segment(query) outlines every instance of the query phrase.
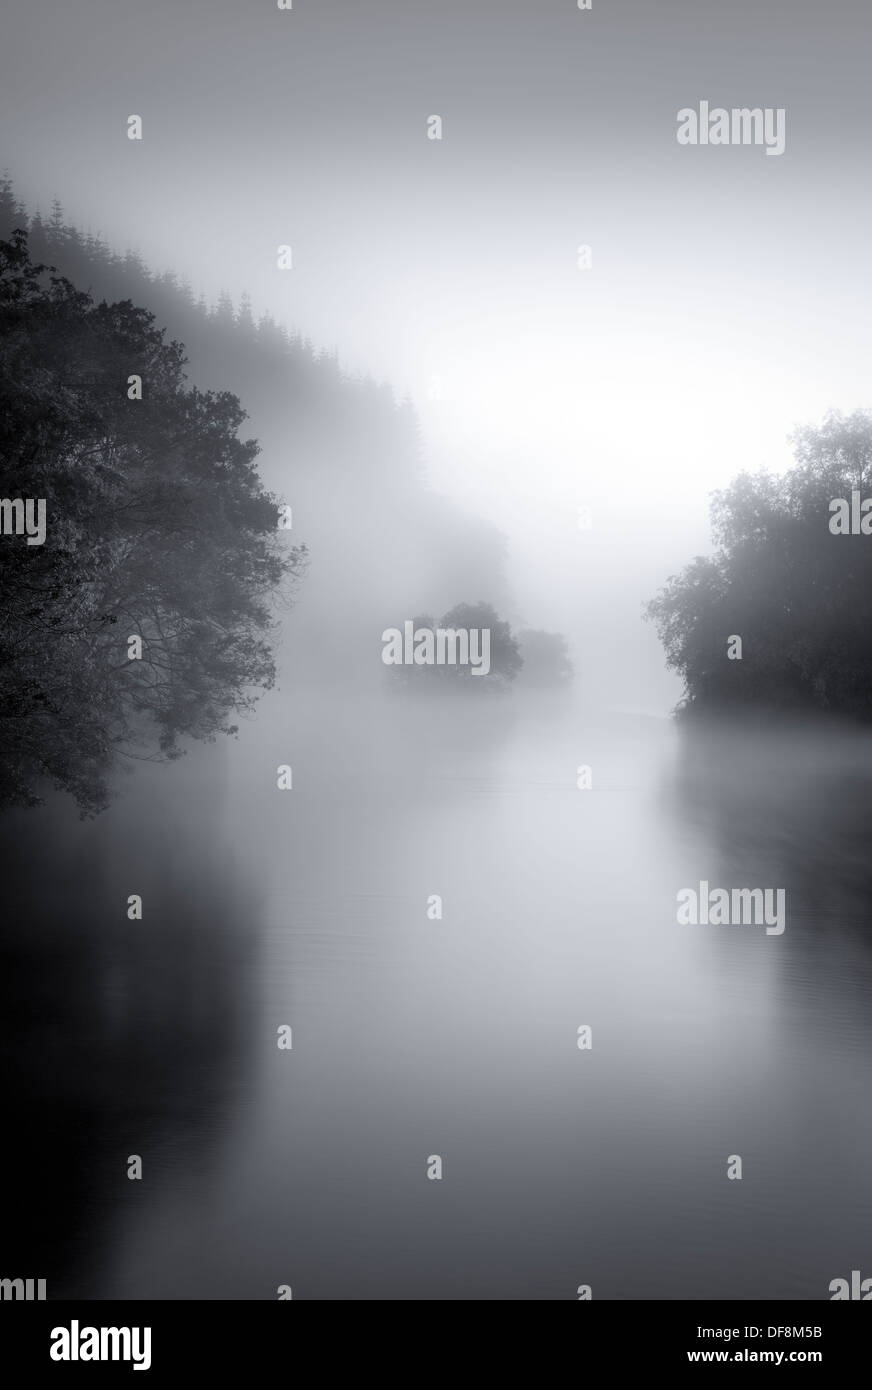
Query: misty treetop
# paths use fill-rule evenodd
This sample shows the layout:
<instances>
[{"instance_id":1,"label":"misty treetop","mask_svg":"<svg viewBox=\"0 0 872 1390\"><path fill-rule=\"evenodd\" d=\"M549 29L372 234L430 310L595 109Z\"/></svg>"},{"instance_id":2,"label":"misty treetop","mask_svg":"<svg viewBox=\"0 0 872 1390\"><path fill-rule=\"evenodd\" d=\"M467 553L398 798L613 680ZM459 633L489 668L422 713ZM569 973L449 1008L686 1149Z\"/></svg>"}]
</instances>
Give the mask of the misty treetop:
<instances>
[{"instance_id":1,"label":"misty treetop","mask_svg":"<svg viewBox=\"0 0 872 1390\"><path fill-rule=\"evenodd\" d=\"M271 600L303 571L306 551L288 546L278 530L278 501L264 490L255 465L258 443L237 436L246 415L235 395L187 387L182 346L165 341L151 314L129 302L99 303L31 260L23 231L0 243L0 487L4 498L38 498L46 501L46 536L43 545L28 545L25 536L0 536L0 805L33 805L47 784L70 793L85 813L105 805L109 773L124 756L175 757L183 737L206 739L233 730L232 717L251 708L255 691L273 685Z\"/></svg>"},{"instance_id":2,"label":"misty treetop","mask_svg":"<svg viewBox=\"0 0 872 1390\"><path fill-rule=\"evenodd\" d=\"M500 619L493 605L480 601L476 603L459 603L448 611L438 623L429 615L420 615L384 632L382 657L394 685L409 688L435 690L505 689L524 665L518 642L507 621Z\"/></svg>"},{"instance_id":3,"label":"misty treetop","mask_svg":"<svg viewBox=\"0 0 872 1390\"><path fill-rule=\"evenodd\" d=\"M27 227L32 258L54 264L76 287L110 303L127 300L148 309L171 337L184 342L189 382L205 389L221 383L243 401L260 448L257 467L265 485L293 504L294 534L307 542L313 558L294 615L281 634L282 654L295 681L375 687L381 680L380 662L373 660L372 632L382 630L400 601L407 616L406 596L414 595L414 606L441 613L460 594L487 594L499 609L510 601L505 572L506 541L495 527L428 485L421 431L412 401L398 399L390 386L342 366L336 350L318 350L301 331L285 327L267 313L256 314L245 294L237 304L226 291L211 305L173 272L155 273L134 250L119 254L97 236L70 225L57 202L47 216L24 211L8 179L0 178L0 239L17 227Z\"/></svg>"},{"instance_id":4,"label":"misty treetop","mask_svg":"<svg viewBox=\"0 0 872 1390\"><path fill-rule=\"evenodd\" d=\"M796 463L784 476L741 473L728 488L715 494L711 513L716 550L710 558L697 557L646 606L665 648L668 665L682 676L686 689L684 709L711 709L738 705L834 711L867 718L872 716L872 537L838 519L865 515L862 498L872 498L872 411L859 410L848 416L830 412L820 427L803 427L791 436ZM741 659L728 659L728 641L741 637Z\"/></svg>"}]
</instances>

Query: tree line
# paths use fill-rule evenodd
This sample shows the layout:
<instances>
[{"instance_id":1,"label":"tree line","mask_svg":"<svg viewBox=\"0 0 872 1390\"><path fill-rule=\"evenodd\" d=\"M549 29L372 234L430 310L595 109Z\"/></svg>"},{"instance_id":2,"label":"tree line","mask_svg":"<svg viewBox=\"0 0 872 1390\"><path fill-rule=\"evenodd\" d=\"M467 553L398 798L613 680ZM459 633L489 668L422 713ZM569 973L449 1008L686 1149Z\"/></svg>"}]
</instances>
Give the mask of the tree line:
<instances>
[{"instance_id":1,"label":"tree line","mask_svg":"<svg viewBox=\"0 0 872 1390\"><path fill-rule=\"evenodd\" d=\"M47 785L70 793L86 815L106 805L110 773L127 757L178 757L182 738L212 739L252 706L254 693L274 683L271 604L283 586L288 592L305 567L305 549L281 541L278 500L264 489L256 468L257 443L238 436L246 415L233 393L201 391L186 383L182 345L167 341L151 314L130 302L100 303L31 259L24 230L0 244L0 456L3 498L44 498L47 518L45 543L30 546L25 535L0 535L0 805L37 805ZM134 374L142 380L141 400L127 383Z\"/></svg>"},{"instance_id":2,"label":"tree line","mask_svg":"<svg viewBox=\"0 0 872 1390\"><path fill-rule=\"evenodd\" d=\"M848 416L831 411L820 426L803 426L791 435L795 464L783 475L741 472L727 488L714 494L711 512L715 550L710 557L697 557L679 574L672 577L646 608L666 651L667 662L685 681L683 712L750 708L841 713L866 719L872 716L872 539L860 530L837 526L835 517L858 510L872 494L872 411L858 410ZM727 659L728 642L741 637L741 659Z\"/></svg>"}]
</instances>

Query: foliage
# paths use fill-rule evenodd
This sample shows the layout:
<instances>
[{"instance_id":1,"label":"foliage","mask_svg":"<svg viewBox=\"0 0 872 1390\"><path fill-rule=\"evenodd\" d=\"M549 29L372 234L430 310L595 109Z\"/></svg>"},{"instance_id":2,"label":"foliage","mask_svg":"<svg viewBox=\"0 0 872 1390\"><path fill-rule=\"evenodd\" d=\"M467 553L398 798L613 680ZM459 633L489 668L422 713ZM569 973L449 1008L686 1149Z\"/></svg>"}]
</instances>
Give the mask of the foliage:
<instances>
[{"instance_id":1,"label":"foliage","mask_svg":"<svg viewBox=\"0 0 872 1390\"><path fill-rule=\"evenodd\" d=\"M445 629L461 630L488 629L490 633L490 665L487 675L473 675L472 664L391 665L387 668L395 684L430 690L504 689L517 675L523 664L518 642L507 621L500 619L494 607L485 602L459 603L449 610L438 623L427 613L413 618L413 631Z\"/></svg>"},{"instance_id":2,"label":"foliage","mask_svg":"<svg viewBox=\"0 0 872 1390\"><path fill-rule=\"evenodd\" d=\"M26 536L0 536L0 804L38 804L45 781L70 793L86 814L106 805L108 774L123 755L176 757L183 737L206 739L233 730L232 717L251 708L255 690L273 684L270 599L279 586L301 574L306 554L281 545L277 501L264 491L254 463L259 445L236 434L246 416L235 395L187 388L182 346L165 341L151 314L127 301L101 304L30 260L26 235L19 230L0 247L0 485L3 497L47 499L47 533L44 545L28 545ZM142 636L142 660L128 660L128 636ZM142 377L142 400L127 398L130 375Z\"/></svg>"},{"instance_id":3,"label":"foliage","mask_svg":"<svg viewBox=\"0 0 872 1390\"><path fill-rule=\"evenodd\" d=\"M840 497L850 501L852 489L872 497L872 412L858 409L852 416L830 413L821 426L800 428L792 436L796 465L783 476L740 474L727 489L715 495L711 512L716 550L710 558L697 557L679 576L673 576L646 609L665 648L668 665L683 677L686 689L685 707L707 708L734 704L834 710L868 717L872 712L872 537L831 534L830 502ZM734 634L743 638L742 660L727 660L727 641Z\"/></svg>"}]
</instances>

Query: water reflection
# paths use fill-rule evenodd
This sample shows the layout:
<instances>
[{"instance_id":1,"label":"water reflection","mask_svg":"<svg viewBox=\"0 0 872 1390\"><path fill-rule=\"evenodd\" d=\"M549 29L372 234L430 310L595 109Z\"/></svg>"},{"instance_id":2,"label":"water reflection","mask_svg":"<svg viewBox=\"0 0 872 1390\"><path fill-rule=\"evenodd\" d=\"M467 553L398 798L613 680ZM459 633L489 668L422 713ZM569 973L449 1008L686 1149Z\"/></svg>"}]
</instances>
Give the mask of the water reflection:
<instances>
[{"instance_id":1,"label":"water reflection","mask_svg":"<svg viewBox=\"0 0 872 1390\"><path fill-rule=\"evenodd\" d=\"M843 731L699 729L681 732L663 720L594 716L569 702L450 709L409 702L355 704L297 693L275 699L232 749L139 780L108 818L84 829L47 816L5 829L20 862L41 843L41 871L12 888L3 1001L17 1082L11 1101L17 1180L27 1194L9 1232L15 1264L85 1296L273 1298L280 1282L304 1298L571 1298L582 1281L600 1298L826 1298L829 1279L861 1263L871 1213L867 1177L872 1127L865 1097L872 1046L872 978L865 924L872 886L863 851L872 811L870 755L861 736ZM706 878L715 886L786 886L789 918L782 938L752 927L678 927L675 892ZM143 924L127 923L120 905L135 890L147 903ZM123 1160L142 1152L147 1179L129 1184ZM294 792L275 790L275 765L293 764ZM276 1049L276 1028L293 1025L293 1052ZM426 1180L427 1157L443 1156L444 1181ZM728 1155L743 1156L743 1181L726 1180ZM592 766L593 791L576 789L576 767ZM579 1024L593 1027L593 1050L575 1047ZM430 895L442 896L442 920L427 918Z\"/></svg>"}]
</instances>

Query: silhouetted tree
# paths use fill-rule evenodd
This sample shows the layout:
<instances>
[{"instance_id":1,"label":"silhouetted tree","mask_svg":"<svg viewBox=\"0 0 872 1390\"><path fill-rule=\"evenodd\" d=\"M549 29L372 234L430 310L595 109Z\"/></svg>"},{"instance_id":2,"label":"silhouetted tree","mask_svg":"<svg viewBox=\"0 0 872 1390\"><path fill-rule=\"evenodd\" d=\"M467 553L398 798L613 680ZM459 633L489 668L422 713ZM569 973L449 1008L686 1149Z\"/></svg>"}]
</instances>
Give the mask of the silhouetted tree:
<instances>
[{"instance_id":1,"label":"silhouetted tree","mask_svg":"<svg viewBox=\"0 0 872 1390\"><path fill-rule=\"evenodd\" d=\"M427 486L425 454L413 405L397 403L390 388L347 374L334 351L317 353L307 339L264 316L253 333L224 294L220 314L210 311L203 297L195 304L168 277L151 273L138 254L115 255L99 237L88 238L67 224L59 249L40 255L95 300L130 301L152 312L170 337L185 343L190 381L204 389L216 382L226 383L245 403L262 450L259 461L260 474L294 506L294 535L304 537L318 557L307 577L305 600L286 629L297 679L306 664L314 680L378 681L381 673L372 632L381 632L400 592L416 594L420 605L439 613L456 593L489 593L498 607L505 601L505 540L496 529ZM0 240L28 223L27 213L16 204L10 184L4 197L0 184Z\"/></svg>"},{"instance_id":2,"label":"silhouetted tree","mask_svg":"<svg viewBox=\"0 0 872 1390\"><path fill-rule=\"evenodd\" d=\"M0 489L4 498L46 499L46 542L30 546L26 535L0 535L0 804L35 805L46 782L70 793L86 813L105 805L108 773L124 753L178 757L182 737L208 739L233 729L230 717L251 707L255 690L273 684L270 601L277 587L299 575L306 556L282 545L276 500L264 491L254 464L258 445L237 437L245 415L236 396L187 388L182 345L165 341L151 314L127 301L101 305L29 259L25 233L0 245ZM128 399L129 375L142 378L143 400ZM129 660L128 637L142 638L142 659Z\"/></svg>"},{"instance_id":3,"label":"silhouetted tree","mask_svg":"<svg viewBox=\"0 0 872 1390\"><path fill-rule=\"evenodd\" d=\"M490 633L489 669L486 675L473 675L472 663L436 664L398 664L387 667L394 682L411 688L452 690L477 688L486 689L503 688L516 677L523 664L518 642L506 621L500 619L492 605L481 602L474 604L461 603L452 608L437 624L428 613L412 619L412 631L444 629L455 630L488 629Z\"/></svg>"},{"instance_id":4,"label":"silhouetted tree","mask_svg":"<svg viewBox=\"0 0 872 1390\"><path fill-rule=\"evenodd\" d=\"M828 709L869 717L872 713L872 535L832 534L830 504L840 498L850 504L852 491L872 496L872 412L862 409L847 417L831 412L820 427L801 428L791 436L797 465L783 476L741 474L713 499L712 516L716 552L710 558L697 557L679 576L674 576L646 609L665 647L667 664L682 676L686 688L685 707L703 709L735 704ZM742 637L742 660L728 660L728 638Z\"/></svg>"},{"instance_id":5,"label":"silhouetted tree","mask_svg":"<svg viewBox=\"0 0 872 1390\"><path fill-rule=\"evenodd\" d=\"M244 291L235 320L237 329L245 338L250 339L254 337L256 330L255 322L253 316L250 295Z\"/></svg>"},{"instance_id":6,"label":"silhouetted tree","mask_svg":"<svg viewBox=\"0 0 872 1390\"><path fill-rule=\"evenodd\" d=\"M26 216L15 199L12 182L8 174L4 173L0 178L0 236L8 236L16 225L24 227L26 221Z\"/></svg>"},{"instance_id":7,"label":"silhouetted tree","mask_svg":"<svg viewBox=\"0 0 872 1390\"><path fill-rule=\"evenodd\" d=\"M232 299L230 295L226 290L221 290L213 316L217 324L229 328L235 323L235 317Z\"/></svg>"},{"instance_id":8,"label":"silhouetted tree","mask_svg":"<svg viewBox=\"0 0 872 1390\"><path fill-rule=\"evenodd\" d=\"M460 603L447 612L441 619L440 626L444 628L465 629L490 629L490 672L488 678L478 677L473 678L473 684L486 686L491 676L495 678L494 683L508 682L514 679L524 664L518 642L507 621L500 619L493 605L480 601L474 604ZM441 668L450 676L468 680L471 676L471 666L447 667Z\"/></svg>"}]
</instances>

